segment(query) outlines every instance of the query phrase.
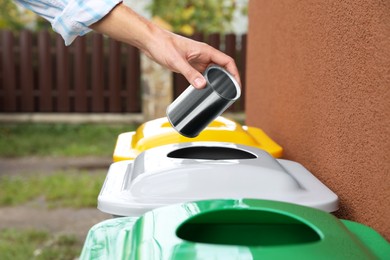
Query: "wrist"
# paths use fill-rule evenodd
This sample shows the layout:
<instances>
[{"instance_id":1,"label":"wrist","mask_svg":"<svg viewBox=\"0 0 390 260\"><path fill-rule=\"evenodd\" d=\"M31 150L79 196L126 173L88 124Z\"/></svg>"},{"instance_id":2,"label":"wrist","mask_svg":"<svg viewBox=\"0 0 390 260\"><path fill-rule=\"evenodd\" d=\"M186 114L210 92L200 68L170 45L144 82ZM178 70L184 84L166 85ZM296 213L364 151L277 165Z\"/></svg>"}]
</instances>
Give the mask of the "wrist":
<instances>
[{"instance_id":1,"label":"wrist","mask_svg":"<svg viewBox=\"0 0 390 260\"><path fill-rule=\"evenodd\" d=\"M133 45L139 49L143 52L147 54L156 46L158 45L162 38L167 37L164 35L165 31L153 23L149 21L145 20L145 28L137 35L139 36L137 40Z\"/></svg>"}]
</instances>

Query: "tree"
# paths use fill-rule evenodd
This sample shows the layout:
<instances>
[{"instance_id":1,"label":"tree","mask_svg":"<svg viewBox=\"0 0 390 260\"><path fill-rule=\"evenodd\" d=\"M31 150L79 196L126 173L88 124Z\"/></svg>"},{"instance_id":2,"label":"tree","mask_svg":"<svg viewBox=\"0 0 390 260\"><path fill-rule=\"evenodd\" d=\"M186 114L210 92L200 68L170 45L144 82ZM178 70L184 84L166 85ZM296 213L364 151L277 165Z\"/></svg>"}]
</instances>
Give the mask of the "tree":
<instances>
[{"instance_id":1,"label":"tree","mask_svg":"<svg viewBox=\"0 0 390 260\"><path fill-rule=\"evenodd\" d=\"M0 0L0 29L22 30L27 28L30 29L38 29L50 27L49 23L32 12L28 10L18 6L11 0Z\"/></svg>"},{"instance_id":2,"label":"tree","mask_svg":"<svg viewBox=\"0 0 390 260\"><path fill-rule=\"evenodd\" d=\"M191 35L195 32L211 33L216 32L225 32L231 30L231 24L236 7L236 0L223 0L225 1L217 0L152 0L148 8L151 12L153 17L162 23L167 23L171 28L171 30L177 33L181 33L187 35Z\"/></svg>"}]
</instances>

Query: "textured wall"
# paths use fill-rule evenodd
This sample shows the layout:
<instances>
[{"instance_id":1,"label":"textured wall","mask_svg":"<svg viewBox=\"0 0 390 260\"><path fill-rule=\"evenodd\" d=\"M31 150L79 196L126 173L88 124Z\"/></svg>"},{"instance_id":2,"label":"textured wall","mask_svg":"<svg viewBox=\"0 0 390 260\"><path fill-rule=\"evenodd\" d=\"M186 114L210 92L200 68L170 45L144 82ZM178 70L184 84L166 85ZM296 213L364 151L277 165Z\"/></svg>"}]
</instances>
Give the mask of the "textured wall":
<instances>
[{"instance_id":1,"label":"textured wall","mask_svg":"<svg viewBox=\"0 0 390 260\"><path fill-rule=\"evenodd\" d=\"M285 148L285 157L302 163L341 198L341 207L336 216L364 223L374 228L390 240L390 52L390 1L384 0L277 1L253 0L249 3L248 68L246 77L248 86L247 95L247 124L262 128L275 140Z\"/></svg>"}]
</instances>

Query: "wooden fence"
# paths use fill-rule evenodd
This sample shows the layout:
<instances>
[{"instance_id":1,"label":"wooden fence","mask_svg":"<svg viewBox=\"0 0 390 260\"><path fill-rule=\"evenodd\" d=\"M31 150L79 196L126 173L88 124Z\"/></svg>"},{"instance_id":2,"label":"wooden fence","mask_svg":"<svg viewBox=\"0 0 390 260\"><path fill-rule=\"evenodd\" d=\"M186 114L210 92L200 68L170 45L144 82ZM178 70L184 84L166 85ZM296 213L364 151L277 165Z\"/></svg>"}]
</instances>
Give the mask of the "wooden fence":
<instances>
[{"instance_id":1,"label":"wooden fence","mask_svg":"<svg viewBox=\"0 0 390 260\"><path fill-rule=\"evenodd\" d=\"M115 41L94 33L76 39L72 45L68 47L64 46L62 38L58 35L48 31L33 32L29 31L22 31L17 33L9 31L0 31L0 112L22 113L41 112L83 113L87 112L102 113L106 112L115 113L141 113L141 82L140 53L136 48ZM238 36L231 34L226 35L212 34L206 37L200 34L196 34L192 38L206 42L216 48L220 49L235 59L242 76L242 97L233 106L230 110L236 112L244 110L245 96L245 71L246 35ZM184 77L178 74L173 75L174 97L178 95L189 85Z\"/></svg>"}]
</instances>

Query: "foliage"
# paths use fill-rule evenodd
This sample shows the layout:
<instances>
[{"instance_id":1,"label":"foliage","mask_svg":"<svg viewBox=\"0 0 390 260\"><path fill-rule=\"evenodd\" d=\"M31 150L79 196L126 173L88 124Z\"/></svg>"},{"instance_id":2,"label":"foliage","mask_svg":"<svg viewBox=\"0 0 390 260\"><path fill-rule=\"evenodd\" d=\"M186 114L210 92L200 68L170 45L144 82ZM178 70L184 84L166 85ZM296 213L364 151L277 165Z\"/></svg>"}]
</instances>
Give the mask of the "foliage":
<instances>
[{"instance_id":1,"label":"foliage","mask_svg":"<svg viewBox=\"0 0 390 260\"><path fill-rule=\"evenodd\" d=\"M211 33L216 32L225 32L231 30L231 24L236 7L237 0L170 0L152 0L151 4L148 7L154 17L157 17L169 24L174 32L181 33L187 35L191 35L195 32Z\"/></svg>"},{"instance_id":2,"label":"foliage","mask_svg":"<svg viewBox=\"0 0 390 260\"><path fill-rule=\"evenodd\" d=\"M0 29L22 30L27 28L30 29L45 29L50 27L50 25L47 21L28 10L20 7L16 5L14 1L10 0L0 0Z\"/></svg>"},{"instance_id":3,"label":"foliage","mask_svg":"<svg viewBox=\"0 0 390 260\"><path fill-rule=\"evenodd\" d=\"M23 156L111 156L114 150L116 140L118 135L123 132L134 131L135 125L114 125L92 124L30 124L26 124L4 124L0 125L0 156L14 157Z\"/></svg>"},{"instance_id":4,"label":"foliage","mask_svg":"<svg viewBox=\"0 0 390 260\"><path fill-rule=\"evenodd\" d=\"M71 260L79 256L81 249L81 243L74 235L57 235L59 236L52 235L45 231L32 229L28 230L20 230L8 228L6 229L0 230L0 259L9 260L35 259L46 260L52 259L65 260Z\"/></svg>"},{"instance_id":5,"label":"foliage","mask_svg":"<svg viewBox=\"0 0 390 260\"><path fill-rule=\"evenodd\" d=\"M175 32L187 35L191 35L195 32L202 32L206 33L221 32L223 33L231 30L234 13L238 7L242 14L247 14L246 5L243 6L238 3L248 0L151 0L148 9L154 17L154 20L162 26L170 29ZM37 30L50 28L50 24L45 20L32 12L23 8L17 6L13 0L0 0L0 29L5 28L15 30L21 30L27 28Z\"/></svg>"}]
</instances>

